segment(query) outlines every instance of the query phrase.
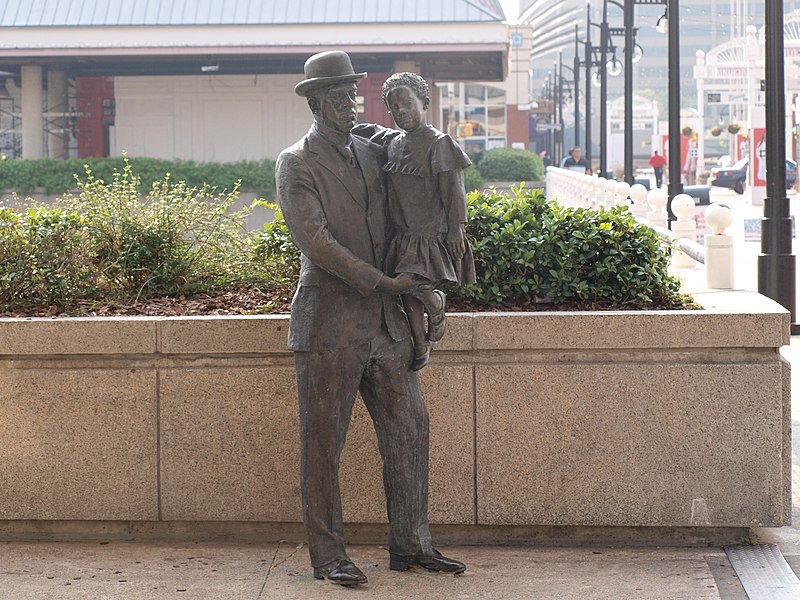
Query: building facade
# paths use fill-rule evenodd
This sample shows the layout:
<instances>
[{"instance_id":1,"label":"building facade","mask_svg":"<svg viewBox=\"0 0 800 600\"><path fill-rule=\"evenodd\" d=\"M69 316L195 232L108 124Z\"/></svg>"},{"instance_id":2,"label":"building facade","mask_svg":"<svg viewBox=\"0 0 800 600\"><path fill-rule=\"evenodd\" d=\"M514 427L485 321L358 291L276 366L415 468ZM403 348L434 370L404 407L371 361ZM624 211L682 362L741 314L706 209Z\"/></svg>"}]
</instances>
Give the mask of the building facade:
<instances>
[{"instance_id":1,"label":"building facade","mask_svg":"<svg viewBox=\"0 0 800 600\"><path fill-rule=\"evenodd\" d=\"M271 158L307 131L309 118L307 103L293 92L294 84L302 78L305 58L317 52L339 48L350 53L356 70L371 74L359 84L361 120L390 124L380 98L381 82L392 72L407 70L423 74L435 92L445 83L486 82L503 86L509 72L509 29L498 0L445 0L441 2L409 4L361 0L326 1L323 11L314 0L211 0L196 3L185 0L75 0L66 3L42 0L0 0L0 23L5 35L0 50L0 68L6 75L0 91L0 150L8 156L96 156L120 154L211 161ZM433 92L429 114L434 125L447 129L449 123L441 123L441 95ZM492 121L492 131L510 130Z\"/></svg>"}]
</instances>

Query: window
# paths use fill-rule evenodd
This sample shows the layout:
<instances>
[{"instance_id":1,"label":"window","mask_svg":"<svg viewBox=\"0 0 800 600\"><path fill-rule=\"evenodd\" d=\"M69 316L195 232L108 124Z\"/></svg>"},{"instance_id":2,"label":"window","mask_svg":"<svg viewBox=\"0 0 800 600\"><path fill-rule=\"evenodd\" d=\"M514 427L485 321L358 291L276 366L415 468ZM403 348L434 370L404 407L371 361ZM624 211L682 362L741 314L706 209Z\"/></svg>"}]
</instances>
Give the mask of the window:
<instances>
[{"instance_id":1,"label":"window","mask_svg":"<svg viewBox=\"0 0 800 600\"><path fill-rule=\"evenodd\" d=\"M441 113L443 129L459 142L466 151L472 153L506 145L506 100L504 90L495 87L470 83L449 83L440 85L441 101Z\"/></svg>"}]
</instances>

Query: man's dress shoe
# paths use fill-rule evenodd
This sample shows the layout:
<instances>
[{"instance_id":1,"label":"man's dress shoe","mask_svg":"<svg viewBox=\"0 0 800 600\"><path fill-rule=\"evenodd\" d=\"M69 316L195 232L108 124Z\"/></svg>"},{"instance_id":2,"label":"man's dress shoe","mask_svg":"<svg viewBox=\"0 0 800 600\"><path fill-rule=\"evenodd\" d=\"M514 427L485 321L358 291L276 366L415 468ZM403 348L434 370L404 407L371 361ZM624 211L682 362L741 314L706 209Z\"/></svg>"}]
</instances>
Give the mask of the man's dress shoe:
<instances>
[{"instance_id":1,"label":"man's dress shoe","mask_svg":"<svg viewBox=\"0 0 800 600\"><path fill-rule=\"evenodd\" d=\"M403 571L407 570L412 566L419 566L431 571L450 573L456 575L464 572L466 567L463 563L446 557L434 549L432 555L425 555L403 556L390 553L390 570Z\"/></svg>"},{"instance_id":2,"label":"man's dress shoe","mask_svg":"<svg viewBox=\"0 0 800 600\"><path fill-rule=\"evenodd\" d=\"M350 560L343 559L322 567L315 567L313 570L313 576L317 579L321 579L325 578L334 583L345 586L349 586L363 584L367 584L367 578L361 570L353 564Z\"/></svg>"}]
</instances>

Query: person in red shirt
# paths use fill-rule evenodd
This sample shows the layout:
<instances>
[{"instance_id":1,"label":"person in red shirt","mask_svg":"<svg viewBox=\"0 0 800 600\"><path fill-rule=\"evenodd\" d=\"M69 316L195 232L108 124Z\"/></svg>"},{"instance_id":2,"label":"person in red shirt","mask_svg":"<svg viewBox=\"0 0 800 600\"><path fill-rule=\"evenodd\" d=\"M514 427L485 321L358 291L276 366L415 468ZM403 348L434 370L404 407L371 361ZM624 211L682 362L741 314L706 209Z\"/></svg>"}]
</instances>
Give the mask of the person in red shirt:
<instances>
[{"instance_id":1,"label":"person in red shirt","mask_svg":"<svg viewBox=\"0 0 800 600\"><path fill-rule=\"evenodd\" d=\"M660 188L662 184L663 171L666 161L663 156L659 155L659 151L655 150L649 161L650 166L653 167L656 181L656 187Z\"/></svg>"}]
</instances>

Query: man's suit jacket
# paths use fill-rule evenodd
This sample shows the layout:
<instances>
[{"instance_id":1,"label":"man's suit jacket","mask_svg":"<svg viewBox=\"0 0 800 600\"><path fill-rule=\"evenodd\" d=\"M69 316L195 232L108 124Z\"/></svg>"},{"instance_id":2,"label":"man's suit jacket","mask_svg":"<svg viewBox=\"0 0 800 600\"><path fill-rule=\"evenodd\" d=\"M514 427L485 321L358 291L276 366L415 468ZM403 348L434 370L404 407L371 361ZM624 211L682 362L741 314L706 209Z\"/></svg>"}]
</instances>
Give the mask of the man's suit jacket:
<instances>
[{"instance_id":1,"label":"man's suit jacket","mask_svg":"<svg viewBox=\"0 0 800 600\"><path fill-rule=\"evenodd\" d=\"M358 345L374 338L384 325L393 339L402 341L408 334L408 324L399 296L379 294L374 290L381 278L387 239L385 176L381 168L385 161L385 153L382 147L353 135L352 147L364 178L366 198L363 185L354 179L344 160L327 140L323 138L314 125L306 136L280 154L275 168L278 200L294 242L302 251L300 281L292 303L288 348L297 351L314 351Z\"/></svg>"}]
</instances>

